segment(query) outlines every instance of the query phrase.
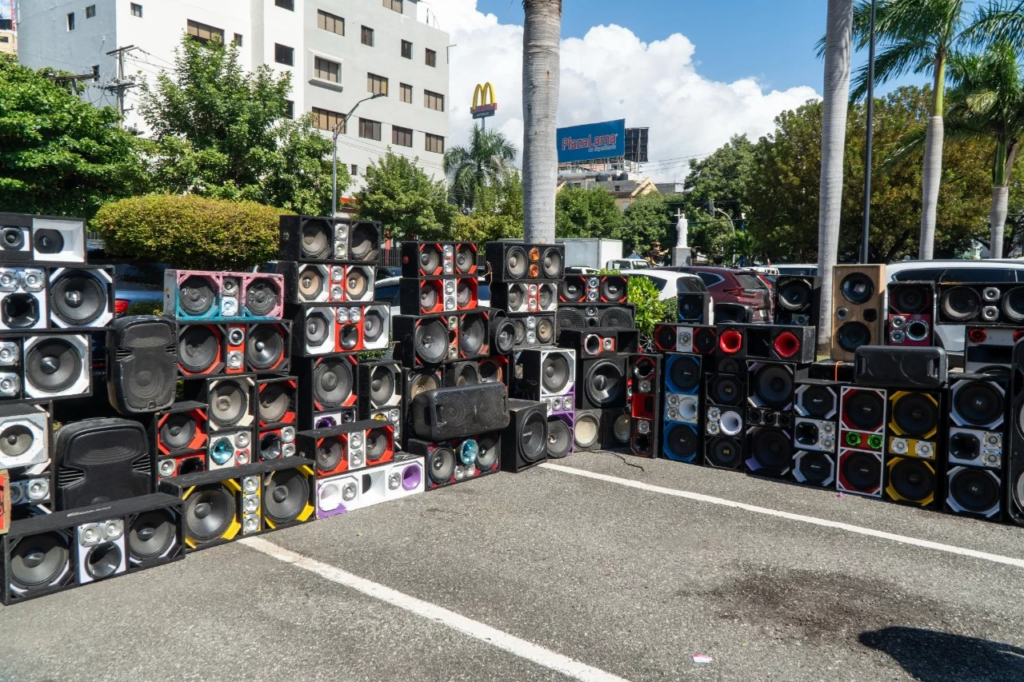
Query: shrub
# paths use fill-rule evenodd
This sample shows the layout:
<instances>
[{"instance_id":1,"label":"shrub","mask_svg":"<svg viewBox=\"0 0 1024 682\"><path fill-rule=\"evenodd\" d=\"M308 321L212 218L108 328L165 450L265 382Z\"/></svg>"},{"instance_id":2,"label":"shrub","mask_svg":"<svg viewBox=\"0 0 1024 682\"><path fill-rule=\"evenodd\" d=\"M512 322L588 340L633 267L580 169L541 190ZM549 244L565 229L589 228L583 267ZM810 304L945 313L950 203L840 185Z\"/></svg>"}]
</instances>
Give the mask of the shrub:
<instances>
[{"instance_id":1,"label":"shrub","mask_svg":"<svg viewBox=\"0 0 1024 682\"><path fill-rule=\"evenodd\" d=\"M128 316L147 315L163 316L163 303L158 301L142 301L130 304L125 314Z\"/></svg>"},{"instance_id":2,"label":"shrub","mask_svg":"<svg viewBox=\"0 0 1024 682\"><path fill-rule=\"evenodd\" d=\"M676 313L677 303L674 299L662 302L660 298L660 293L650 279L640 276L629 278L628 290L629 302L635 304L636 310L636 326L642 338L646 342L652 339L655 325L662 322L676 322Z\"/></svg>"},{"instance_id":3,"label":"shrub","mask_svg":"<svg viewBox=\"0 0 1024 682\"><path fill-rule=\"evenodd\" d=\"M111 256L163 262L175 267L216 270L249 268L275 258L278 251L280 209L252 202L239 202L205 198L192 195L148 195L125 199L107 204L100 208L92 222L92 227L103 235L106 252Z\"/></svg>"}]
</instances>

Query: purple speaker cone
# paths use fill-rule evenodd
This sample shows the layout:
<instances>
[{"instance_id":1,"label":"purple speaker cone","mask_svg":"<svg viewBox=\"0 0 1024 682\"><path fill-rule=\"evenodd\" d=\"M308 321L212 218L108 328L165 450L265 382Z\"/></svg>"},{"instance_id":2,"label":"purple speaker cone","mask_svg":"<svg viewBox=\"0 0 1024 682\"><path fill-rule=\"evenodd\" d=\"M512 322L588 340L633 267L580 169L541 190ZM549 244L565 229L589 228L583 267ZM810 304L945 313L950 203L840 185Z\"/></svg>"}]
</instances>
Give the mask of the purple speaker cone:
<instances>
[{"instance_id":1,"label":"purple speaker cone","mask_svg":"<svg viewBox=\"0 0 1024 682\"><path fill-rule=\"evenodd\" d=\"M410 491L418 488L422 479L422 474L421 467L413 465L408 467L403 470L402 479L402 485L405 490Z\"/></svg>"}]
</instances>

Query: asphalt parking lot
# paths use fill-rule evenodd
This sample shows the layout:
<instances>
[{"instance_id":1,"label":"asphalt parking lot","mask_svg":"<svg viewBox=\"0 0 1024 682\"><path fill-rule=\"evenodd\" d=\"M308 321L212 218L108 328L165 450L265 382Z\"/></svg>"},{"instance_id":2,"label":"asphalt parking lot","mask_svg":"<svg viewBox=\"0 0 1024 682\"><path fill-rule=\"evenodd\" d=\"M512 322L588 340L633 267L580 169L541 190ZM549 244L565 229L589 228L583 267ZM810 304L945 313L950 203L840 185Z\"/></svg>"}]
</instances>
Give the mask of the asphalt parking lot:
<instances>
[{"instance_id":1,"label":"asphalt parking lot","mask_svg":"<svg viewBox=\"0 0 1024 682\"><path fill-rule=\"evenodd\" d=\"M649 461L607 453L580 453L560 466L491 477L191 555L183 562L6 608L0 614L0 680L313 680L615 680L1022 680L1024 670L1024 530L664 461ZM694 654L710 655L711 663L695 663Z\"/></svg>"}]
</instances>

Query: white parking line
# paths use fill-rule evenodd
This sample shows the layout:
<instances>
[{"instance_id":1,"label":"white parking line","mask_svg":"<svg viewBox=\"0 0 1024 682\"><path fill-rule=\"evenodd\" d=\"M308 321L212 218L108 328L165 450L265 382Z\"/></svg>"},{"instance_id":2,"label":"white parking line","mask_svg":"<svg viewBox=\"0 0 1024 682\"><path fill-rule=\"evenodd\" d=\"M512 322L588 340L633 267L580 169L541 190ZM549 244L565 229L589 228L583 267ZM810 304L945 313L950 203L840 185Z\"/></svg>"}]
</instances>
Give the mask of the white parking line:
<instances>
[{"instance_id":1,"label":"white parking line","mask_svg":"<svg viewBox=\"0 0 1024 682\"><path fill-rule=\"evenodd\" d=\"M895 542L1017 567L1024 568L1024 560L896 534L864 527L752 505L707 495L658 486L632 480L544 462L540 467L547 469L625 486L646 491L712 504L740 509L746 511L845 531L862 535L885 539Z\"/></svg>"},{"instance_id":2,"label":"white parking line","mask_svg":"<svg viewBox=\"0 0 1024 682\"><path fill-rule=\"evenodd\" d=\"M585 664L448 610L347 572L338 568L288 550L262 538L247 538L240 543L281 561L309 571L331 581L425 618L435 621L464 634L497 647L519 657L578 680L600 682L627 682L622 678Z\"/></svg>"}]
</instances>

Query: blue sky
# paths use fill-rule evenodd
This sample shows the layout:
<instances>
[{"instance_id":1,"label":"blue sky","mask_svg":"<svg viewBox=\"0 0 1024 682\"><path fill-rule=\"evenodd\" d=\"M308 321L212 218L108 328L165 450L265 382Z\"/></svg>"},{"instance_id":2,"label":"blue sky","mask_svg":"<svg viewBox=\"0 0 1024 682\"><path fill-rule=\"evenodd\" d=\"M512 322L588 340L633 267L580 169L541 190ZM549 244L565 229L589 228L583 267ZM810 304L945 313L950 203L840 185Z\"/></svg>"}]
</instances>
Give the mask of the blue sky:
<instances>
[{"instance_id":1,"label":"blue sky","mask_svg":"<svg viewBox=\"0 0 1024 682\"><path fill-rule=\"evenodd\" d=\"M827 0L628 0L563 0L563 37L582 37L594 25L617 24L628 28L644 41L660 40L677 31L690 39L696 47L695 59L699 74L712 80L728 82L753 75L766 87L778 90L806 84L821 93L823 77L823 63L815 57L814 45L824 32ZM478 0L478 10L496 15L502 23L523 23L523 13L521 0ZM924 83L924 77L911 76L896 83ZM866 61L866 53L855 55L854 68Z\"/></svg>"}]
</instances>

